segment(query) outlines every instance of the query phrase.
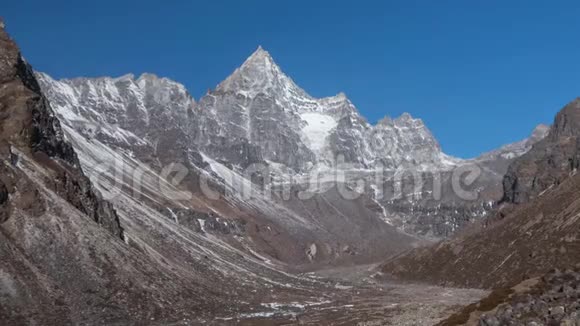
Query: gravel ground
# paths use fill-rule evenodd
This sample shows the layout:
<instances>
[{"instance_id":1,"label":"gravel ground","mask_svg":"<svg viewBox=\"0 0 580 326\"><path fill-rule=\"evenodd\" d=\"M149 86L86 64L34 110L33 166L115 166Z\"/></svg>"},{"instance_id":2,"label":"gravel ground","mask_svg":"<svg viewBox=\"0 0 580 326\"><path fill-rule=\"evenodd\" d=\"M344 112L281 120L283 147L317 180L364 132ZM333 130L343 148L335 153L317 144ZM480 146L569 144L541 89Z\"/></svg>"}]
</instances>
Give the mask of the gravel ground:
<instances>
[{"instance_id":1,"label":"gravel ground","mask_svg":"<svg viewBox=\"0 0 580 326\"><path fill-rule=\"evenodd\" d=\"M466 304L478 301L489 293L485 291L468 289L456 289L414 284L405 284L388 281L376 273L376 266L369 265L349 268L332 269L314 273L305 274L305 276L318 280L326 285L334 283L334 291L323 290L309 298L297 298L290 296L277 296L275 302L266 300L258 308L240 313L234 316L227 316L207 322L209 324L234 325L358 325L362 326L385 325L434 325Z\"/></svg>"}]
</instances>

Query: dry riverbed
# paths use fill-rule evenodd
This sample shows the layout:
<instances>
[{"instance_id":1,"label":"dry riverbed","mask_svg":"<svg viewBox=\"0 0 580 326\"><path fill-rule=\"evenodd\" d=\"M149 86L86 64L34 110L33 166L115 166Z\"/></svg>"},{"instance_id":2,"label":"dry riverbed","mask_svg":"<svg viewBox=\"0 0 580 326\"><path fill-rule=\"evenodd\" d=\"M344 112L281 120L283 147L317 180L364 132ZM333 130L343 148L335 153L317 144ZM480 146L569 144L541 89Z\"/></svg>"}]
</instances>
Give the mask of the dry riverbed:
<instances>
[{"instance_id":1,"label":"dry riverbed","mask_svg":"<svg viewBox=\"0 0 580 326\"><path fill-rule=\"evenodd\" d=\"M386 281L376 273L376 266L369 265L349 268L339 268L305 274L303 276L319 281L322 285L319 292L308 293L302 292L295 295L291 293L278 294L274 293L265 294L262 301L250 304L235 315L225 316L202 322L212 325L358 325L363 326L386 325L433 325L444 319L465 305L479 300L487 295L486 291L470 289L457 289L415 284L408 284Z\"/></svg>"}]
</instances>

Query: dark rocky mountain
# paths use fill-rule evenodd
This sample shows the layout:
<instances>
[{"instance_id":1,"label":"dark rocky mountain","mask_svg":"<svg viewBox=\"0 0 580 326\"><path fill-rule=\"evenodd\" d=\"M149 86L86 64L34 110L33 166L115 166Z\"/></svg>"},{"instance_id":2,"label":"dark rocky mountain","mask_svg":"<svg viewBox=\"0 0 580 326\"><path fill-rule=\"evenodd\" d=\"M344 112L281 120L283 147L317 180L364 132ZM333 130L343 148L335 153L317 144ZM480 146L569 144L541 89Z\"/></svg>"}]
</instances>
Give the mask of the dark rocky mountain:
<instances>
[{"instance_id":1,"label":"dark rocky mountain","mask_svg":"<svg viewBox=\"0 0 580 326\"><path fill-rule=\"evenodd\" d=\"M510 166L503 183L505 191L504 202L519 204L527 202L534 198L542 192L557 185L578 169L580 156L579 138L580 134L580 129L577 128L580 123L580 100L576 99L561 110L556 117L548 136L536 144L533 149L528 152Z\"/></svg>"},{"instance_id":2,"label":"dark rocky mountain","mask_svg":"<svg viewBox=\"0 0 580 326\"><path fill-rule=\"evenodd\" d=\"M552 268L567 268L577 263L578 241L578 221L577 216L579 212L577 193L579 189L579 180L576 176L565 181L556 189L547 192L535 200L517 207L514 212L497 222L478 232L471 232L430 247L413 250L386 263L382 271L391 273L403 279L456 286L483 288L494 288L514 285L526 278L542 275Z\"/></svg>"},{"instance_id":3,"label":"dark rocky mountain","mask_svg":"<svg viewBox=\"0 0 580 326\"><path fill-rule=\"evenodd\" d=\"M540 276L552 268L566 269L575 266L580 247L579 226L580 202L578 196L580 181L575 164L578 153L574 127L580 120L578 101L574 101L563 109L557 116L548 136L534 145L531 150L513 162L503 182L505 188L504 203L519 204L504 207L500 218L494 218L481 231L474 230L434 246L413 250L386 263L383 270L403 278L459 286L492 288L514 285L526 278Z\"/></svg>"},{"instance_id":4,"label":"dark rocky mountain","mask_svg":"<svg viewBox=\"0 0 580 326\"><path fill-rule=\"evenodd\" d=\"M99 193L94 190L88 178L84 175L77 157L71 145L64 140L60 124L43 94L31 68L22 58L17 47L2 29L0 35L0 82L2 86L0 93L2 115L0 123L1 139L0 147L3 163L3 176L0 187L3 193L3 203L6 213L2 220L5 221L10 218L10 211L24 204L18 201L23 200L32 207L42 211L41 204L37 202L37 191L31 188L27 194L20 193L19 184L26 184L31 181L18 170L19 156L26 155L47 166L51 171L51 179L46 180L49 188L82 212L106 228L114 235L122 239L123 232L115 211L109 203L102 200Z\"/></svg>"}]
</instances>

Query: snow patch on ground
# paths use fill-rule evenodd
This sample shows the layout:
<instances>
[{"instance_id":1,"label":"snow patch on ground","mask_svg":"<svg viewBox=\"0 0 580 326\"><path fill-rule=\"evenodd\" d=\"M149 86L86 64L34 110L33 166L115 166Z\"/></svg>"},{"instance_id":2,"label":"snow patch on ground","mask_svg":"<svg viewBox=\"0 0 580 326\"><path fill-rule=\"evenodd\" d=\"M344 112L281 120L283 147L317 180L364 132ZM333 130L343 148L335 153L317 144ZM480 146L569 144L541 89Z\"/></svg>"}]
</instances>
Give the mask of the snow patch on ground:
<instances>
[{"instance_id":1,"label":"snow patch on ground","mask_svg":"<svg viewBox=\"0 0 580 326\"><path fill-rule=\"evenodd\" d=\"M372 184L371 186L370 186L373 192L373 196L371 197L372 201L376 204L381 208L381 212L382 218L387 224L392 225L394 225L392 221L388 216L386 208L377 200L377 198L382 197L382 193L377 185Z\"/></svg>"}]
</instances>

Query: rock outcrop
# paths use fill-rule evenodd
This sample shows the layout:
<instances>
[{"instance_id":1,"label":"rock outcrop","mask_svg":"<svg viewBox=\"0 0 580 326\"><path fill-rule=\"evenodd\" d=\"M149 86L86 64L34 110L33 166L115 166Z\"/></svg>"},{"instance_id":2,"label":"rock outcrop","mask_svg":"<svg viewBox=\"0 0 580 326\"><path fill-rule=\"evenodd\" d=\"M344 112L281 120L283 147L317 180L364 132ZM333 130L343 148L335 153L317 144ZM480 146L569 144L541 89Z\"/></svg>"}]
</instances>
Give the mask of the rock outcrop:
<instances>
[{"instance_id":1,"label":"rock outcrop","mask_svg":"<svg viewBox=\"0 0 580 326\"><path fill-rule=\"evenodd\" d=\"M436 326L475 325L485 326L518 325L534 326L545 325L578 325L580 321L580 274L577 269L569 269L565 271L555 270L543 276L526 280L510 288L498 289L494 291L480 302L469 305L447 319L441 322Z\"/></svg>"},{"instance_id":2,"label":"rock outcrop","mask_svg":"<svg viewBox=\"0 0 580 326\"><path fill-rule=\"evenodd\" d=\"M580 132L580 99L576 99L564 107L557 115L548 136L539 142L528 152L511 164L503 181L504 191L503 202L518 204L530 201L546 190L557 185L576 171L580 165L580 144L579 140Z\"/></svg>"},{"instance_id":3,"label":"rock outcrop","mask_svg":"<svg viewBox=\"0 0 580 326\"><path fill-rule=\"evenodd\" d=\"M73 147L65 141L59 121L53 112L48 101L44 96L29 64L24 61L17 46L4 30L0 28L0 154L4 171L2 183L12 185L8 188L3 187L2 205L6 210L10 204L10 197L16 196L15 192L22 191L14 187L22 176L17 167L19 153L33 156L39 163L49 167L54 175L47 177L48 183L55 191L78 209L118 237L123 239L123 231L116 213L111 205L103 200L93 188L89 179L84 175ZM3 221L10 217L4 214Z\"/></svg>"}]
</instances>

